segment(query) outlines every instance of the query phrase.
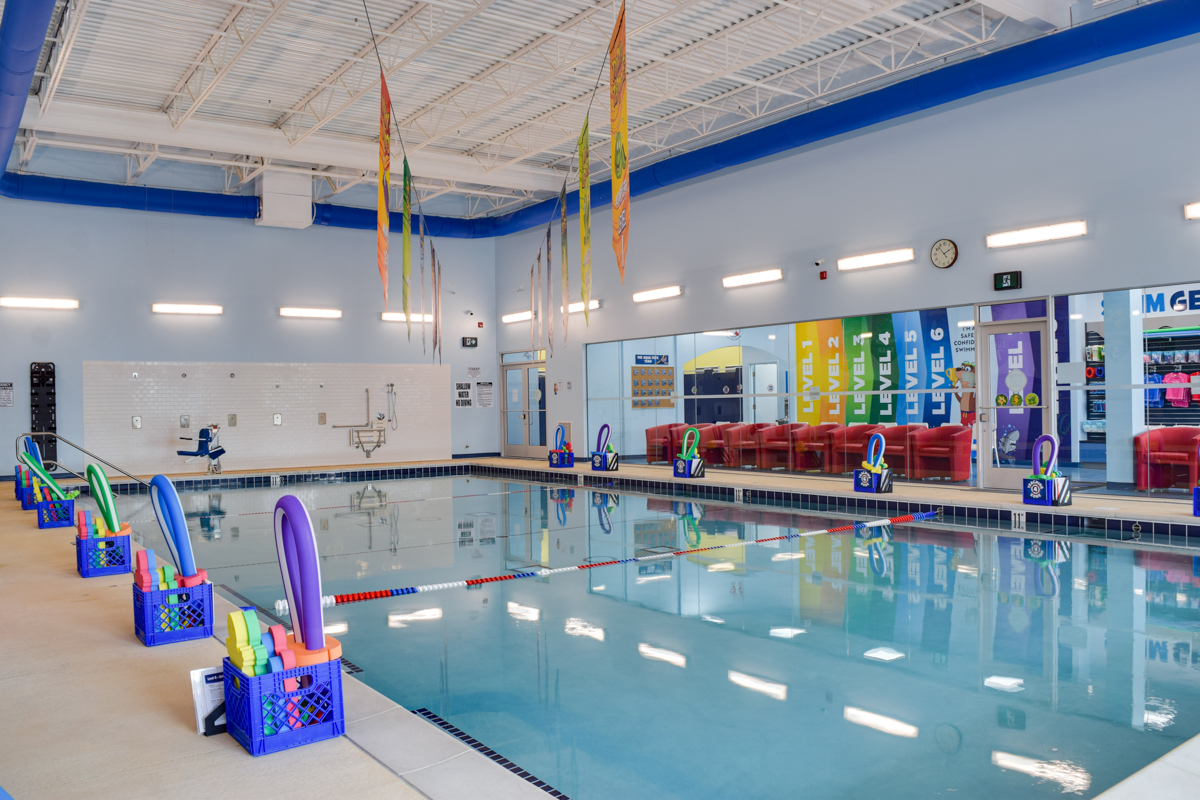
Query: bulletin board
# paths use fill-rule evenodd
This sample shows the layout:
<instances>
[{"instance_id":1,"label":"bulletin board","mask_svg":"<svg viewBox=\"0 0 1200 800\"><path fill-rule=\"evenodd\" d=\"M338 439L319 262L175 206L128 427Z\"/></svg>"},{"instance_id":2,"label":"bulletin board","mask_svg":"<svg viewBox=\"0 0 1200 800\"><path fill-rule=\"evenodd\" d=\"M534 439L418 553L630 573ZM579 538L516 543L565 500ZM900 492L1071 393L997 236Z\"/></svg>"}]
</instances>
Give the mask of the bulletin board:
<instances>
[{"instance_id":1,"label":"bulletin board","mask_svg":"<svg viewBox=\"0 0 1200 800\"><path fill-rule=\"evenodd\" d=\"M670 366L635 366L631 368L632 405L633 409L660 408L675 408L675 403L672 397L675 393L675 368Z\"/></svg>"}]
</instances>

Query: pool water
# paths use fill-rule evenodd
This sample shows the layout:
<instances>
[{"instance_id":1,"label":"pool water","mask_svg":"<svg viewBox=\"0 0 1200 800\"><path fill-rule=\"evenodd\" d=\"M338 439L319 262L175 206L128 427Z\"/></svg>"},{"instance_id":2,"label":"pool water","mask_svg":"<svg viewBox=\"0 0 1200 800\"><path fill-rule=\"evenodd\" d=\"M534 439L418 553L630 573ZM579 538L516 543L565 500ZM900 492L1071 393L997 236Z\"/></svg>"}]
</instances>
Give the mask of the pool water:
<instances>
[{"instance_id":1,"label":"pool water","mask_svg":"<svg viewBox=\"0 0 1200 800\"><path fill-rule=\"evenodd\" d=\"M889 798L1095 796L1200 732L1200 581L1195 558L1185 553L1022 538L945 525L913 524L866 534L825 535L453 590L403 596L326 609L326 623L365 682L409 709L427 708L572 798L856 798L884 792ZM182 493L198 560L213 581L270 610L283 595L271 528L274 500L290 492L305 502L317 530L325 594L397 588L660 553L845 524L846 519L712 503L700 504L471 478ZM145 496L117 501L147 546L166 551Z\"/></svg>"}]
</instances>

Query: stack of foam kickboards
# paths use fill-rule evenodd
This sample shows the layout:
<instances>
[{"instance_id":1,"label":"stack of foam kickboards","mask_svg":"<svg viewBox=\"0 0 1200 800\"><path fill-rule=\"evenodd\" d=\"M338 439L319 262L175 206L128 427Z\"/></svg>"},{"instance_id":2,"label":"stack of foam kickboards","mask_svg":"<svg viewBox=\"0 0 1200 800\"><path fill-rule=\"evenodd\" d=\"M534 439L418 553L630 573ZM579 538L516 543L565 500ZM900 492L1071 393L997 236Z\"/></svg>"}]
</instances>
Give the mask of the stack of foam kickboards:
<instances>
[{"instance_id":1,"label":"stack of foam kickboards","mask_svg":"<svg viewBox=\"0 0 1200 800\"><path fill-rule=\"evenodd\" d=\"M254 607L244 607L228 615L228 636L226 641L229 657L234 666L247 675L258 676L297 668L296 655L288 646L286 629L280 624L271 626L263 632ZM286 691L297 691L296 679L285 679Z\"/></svg>"},{"instance_id":2,"label":"stack of foam kickboards","mask_svg":"<svg viewBox=\"0 0 1200 800\"><path fill-rule=\"evenodd\" d=\"M106 538L120 535L109 531L105 525L102 516L93 517L90 511L76 509L76 521L77 535L79 539L98 538ZM107 542L100 542L95 545L99 550L108 547L116 547L117 543Z\"/></svg>"},{"instance_id":3,"label":"stack of foam kickboards","mask_svg":"<svg viewBox=\"0 0 1200 800\"><path fill-rule=\"evenodd\" d=\"M33 502L50 502L53 498L50 489L41 482L36 475L32 474L27 468L19 467L18 477L19 485L22 489L33 489Z\"/></svg>"},{"instance_id":4,"label":"stack of foam kickboards","mask_svg":"<svg viewBox=\"0 0 1200 800\"><path fill-rule=\"evenodd\" d=\"M154 551L149 549L136 552L134 579L138 588L145 592L156 590L164 590L195 587L207 580L206 570L198 569L195 575L189 576L176 572L174 567L168 564L158 565Z\"/></svg>"}]
</instances>

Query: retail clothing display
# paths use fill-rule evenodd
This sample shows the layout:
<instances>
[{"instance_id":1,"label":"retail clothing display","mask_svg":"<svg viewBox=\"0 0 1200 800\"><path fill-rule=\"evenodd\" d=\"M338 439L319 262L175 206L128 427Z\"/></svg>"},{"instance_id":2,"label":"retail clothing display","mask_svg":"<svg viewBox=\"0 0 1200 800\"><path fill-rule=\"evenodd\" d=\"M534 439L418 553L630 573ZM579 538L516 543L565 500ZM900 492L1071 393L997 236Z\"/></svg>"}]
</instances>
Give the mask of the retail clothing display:
<instances>
[{"instance_id":1,"label":"retail clothing display","mask_svg":"<svg viewBox=\"0 0 1200 800\"><path fill-rule=\"evenodd\" d=\"M1145 407L1150 408L1162 408L1164 405L1163 391L1158 389L1146 389ZM1163 383L1163 377L1156 374L1149 374L1145 376L1145 383L1150 384L1159 384Z\"/></svg>"},{"instance_id":2,"label":"retail clothing display","mask_svg":"<svg viewBox=\"0 0 1200 800\"><path fill-rule=\"evenodd\" d=\"M1175 384L1176 386L1172 388L1166 389L1166 399L1173 407L1187 407L1190 399L1190 391L1187 385L1189 382L1189 376L1181 372L1169 373L1161 378L1164 384ZM1183 386L1178 386L1178 384L1183 384Z\"/></svg>"}]
</instances>

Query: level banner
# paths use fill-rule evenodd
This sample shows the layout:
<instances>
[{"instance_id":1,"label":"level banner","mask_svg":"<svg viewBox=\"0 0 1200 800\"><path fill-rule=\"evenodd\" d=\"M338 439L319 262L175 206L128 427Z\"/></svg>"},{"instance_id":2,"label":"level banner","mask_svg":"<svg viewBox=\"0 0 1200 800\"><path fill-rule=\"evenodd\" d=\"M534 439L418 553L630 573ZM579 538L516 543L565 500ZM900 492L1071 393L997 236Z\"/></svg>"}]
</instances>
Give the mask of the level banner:
<instances>
[{"instance_id":1,"label":"level banner","mask_svg":"<svg viewBox=\"0 0 1200 800\"><path fill-rule=\"evenodd\" d=\"M893 314L882 314L869 317L871 337L870 341L871 361L873 368L873 383L871 388L883 393L875 396L869 422L873 424L898 424L897 413L898 405L896 395L887 392L896 386L899 379L899 362Z\"/></svg>"},{"instance_id":2,"label":"level banner","mask_svg":"<svg viewBox=\"0 0 1200 800\"><path fill-rule=\"evenodd\" d=\"M915 311L895 315L897 322L903 320L903 366L904 389L909 390L918 390L924 388L925 367L924 340L920 332L921 328L920 313ZM929 396L915 391L906 391L903 404L904 424L913 424L922 422L924 418L923 409Z\"/></svg>"},{"instance_id":3,"label":"level banner","mask_svg":"<svg viewBox=\"0 0 1200 800\"><path fill-rule=\"evenodd\" d=\"M406 156L403 160L402 234L402 301L403 311L405 315L408 338L411 342L411 321L412 317L410 305L411 285L411 208L412 178Z\"/></svg>"},{"instance_id":4,"label":"level banner","mask_svg":"<svg viewBox=\"0 0 1200 800\"><path fill-rule=\"evenodd\" d=\"M608 55L610 70L610 97L611 153L612 175L611 179L613 232L612 242L622 283L625 276L625 265L628 246L630 199L628 156L627 77L625 4L623 1L609 42Z\"/></svg>"},{"instance_id":5,"label":"level banner","mask_svg":"<svg viewBox=\"0 0 1200 800\"><path fill-rule=\"evenodd\" d=\"M795 325L795 351L797 355L797 391L799 395L796 402L797 414L797 422L807 423L811 426L817 425L821 422L820 401L817 397L805 394L815 389L820 390L824 384L823 361L819 370L818 357L820 350L818 341L817 322L802 322Z\"/></svg>"},{"instance_id":6,"label":"level banner","mask_svg":"<svg viewBox=\"0 0 1200 800\"><path fill-rule=\"evenodd\" d=\"M845 364L844 341L842 319L820 321L816 323L818 341L821 349L819 359L822 364L823 383L821 387L823 391L821 409L820 421L824 423L835 423L844 424L846 396L842 394L832 395L826 393L844 392L847 386Z\"/></svg>"},{"instance_id":7,"label":"level banner","mask_svg":"<svg viewBox=\"0 0 1200 800\"><path fill-rule=\"evenodd\" d=\"M843 318L844 347L847 369L847 390L855 392L874 389L874 366L870 345L873 334L870 328L869 317L859 317ZM875 396L865 393L849 395L846 399L845 408L845 424L850 425L870 423L874 408Z\"/></svg>"},{"instance_id":8,"label":"level banner","mask_svg":"<svg viewBox=\"0 0 1200 800\"><path fill-rule=\"evenodd\" d=\"M924 388L934 390L925 405L922 420L931 428L951 422L951 400L949 376L946 371L953 366L952 339L949 334L949 324L946 308L919 311L925 354L924 369Z\"/></svg>"},{"instance_id":9,"label":"level banner","mask_svg":"<svg viewBox=\"0 0 1200 800\"><path fill-rule=\"evenodd\" d=\"M381 71L379 146L377 217L377 257L378 269L382 282L386 310L388 302L388 271L390 220L390 143L391 109L390 97L385 78Z\"/></svg>"},{"instance_id":10,"label":"level banner","mask_svg":"<svg viewBox=\"0 0 1200 800\"><path fill-rule=\"evenodd\" d=\"M589 306L591 287L591 264L590 257L591 235L590 212L591 208L590 191L590 173L589 154L590 140L588 120L586 116L578 141L580 230L581 238L581 296L585 321L585 325L590 325L589 314Z\"/></svg>"}]
</instances>

